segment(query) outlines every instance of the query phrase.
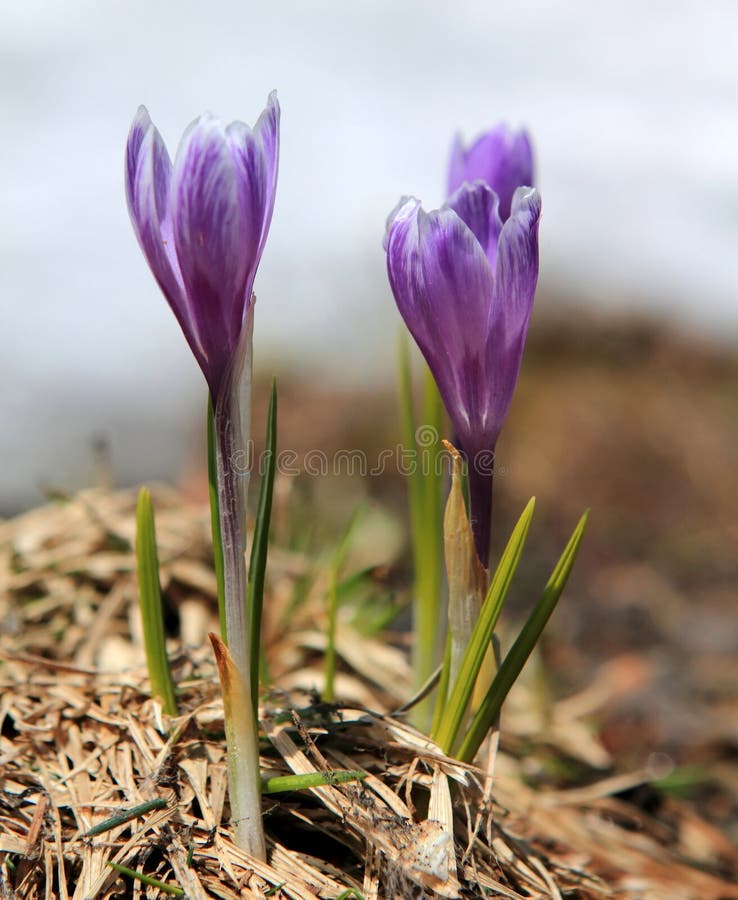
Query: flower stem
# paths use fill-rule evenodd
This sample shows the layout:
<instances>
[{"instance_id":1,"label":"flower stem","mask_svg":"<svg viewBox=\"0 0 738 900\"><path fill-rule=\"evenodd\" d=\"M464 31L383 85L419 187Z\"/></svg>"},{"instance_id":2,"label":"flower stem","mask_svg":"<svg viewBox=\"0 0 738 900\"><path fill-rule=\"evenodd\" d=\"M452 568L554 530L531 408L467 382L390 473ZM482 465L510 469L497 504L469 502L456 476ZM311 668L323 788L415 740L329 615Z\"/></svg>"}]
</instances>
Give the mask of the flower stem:
<instances>
[{"instance_id":1,"label":"flower stem","mask_svg":"<svg viewBox=\"0 0 738 900\"><path fill-rule=\"evenodd\" d=\"M209 393L208 395L207 418L207 447L209 494L213 551L217 588L217 595L221 638L226 641L225 609L223 559L218 496L218 486L213 402Z\"/></svg>"},{"instance_id":2,"label":"flower stem","mask_svg":"<svg viewBox=\"0 0 738 900\"><path fill-rule=\"evenodd\" d=\"M245 521L246 493L248 481L248 467L242 442L239 415L233 416L235 404L226 402L216 409L214 422L216 457L219 519L222 546L223 566L225 631L227 644L234 662L241 671L250 674L250 659L246 607L246 544Z\"/></svg>"},{"instance_id":3,"label":"flower stem","mask_svg":"<svg viewBox=\"0 0 738 900\"><path fill-rule=\"evenodd\" d=\"M223 559L224 613L227 647L216 635L211 635L223 691L231 815L237 844L258 859L265 860L266 856L261 810L261 786L259 766L257 713L252 699L259 685L252 685L252 642L246 598L246 501L250 464L248 453L249 441L253 306L223 386L214 404L214 436L219 516ZM256 640L253 652L258 653L259 644Z\"/></svg>"},{"instance_id":4,"label":"flower stem","mask_svg":"<svg viewBox=\"0 0 738 900\"><path fill-rule=\"evenodd\" d=\"M489 568L491 525L493 498L493 473L481 468L477 460L473 457L468 459L468 478L470 509L470 518L478 557L485 569Z\"/></svg>"},{"instance_id":5,"label":"flower stem","mask_svg":"<svg viewBox=\"0 0 738 900\"><path fill-rule=\"evenodd\" d=\"M216 634L212 632L209 636L214 650L223 694L227 753L228 787L235 841L238 846L261 861L267 860L261 810L261 781L259 769L258 738L250 690L242 672L238 669L227 647Z\"/></svg>"}]
</instances>

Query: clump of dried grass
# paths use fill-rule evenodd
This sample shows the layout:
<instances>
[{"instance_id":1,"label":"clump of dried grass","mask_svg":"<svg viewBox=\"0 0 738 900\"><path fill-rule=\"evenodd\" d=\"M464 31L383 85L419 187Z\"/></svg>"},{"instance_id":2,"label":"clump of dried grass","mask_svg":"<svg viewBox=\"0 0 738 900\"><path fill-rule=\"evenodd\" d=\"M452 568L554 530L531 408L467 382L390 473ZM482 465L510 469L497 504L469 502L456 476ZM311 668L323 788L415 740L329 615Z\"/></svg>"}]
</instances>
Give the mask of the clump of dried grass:
<instances>
[{"instance_id":1,"label":"clump of dried grass","mask_svg":"<svg viewBox=\"0 0 738 900\"><path fill-rule=\"evenodd\" d=\"M208 557L207 514L160 490L156 497L164 588L183 638L171 643L182 716L169 722L147 694L147 679L138 659L133 546L133 494L89 492L0 525L0 686L0 897L34 898L153 897L161 890L121 875L107 863L119 863L181 889L186 897L484 897L573 897L714 898L738 896L727 876L738 869L735 851L687 808L673 803L669 828L617 796L649 776L641 771L555 792L526 788L524 755L492 739L478 768L459 765L399 718L384 714L406 691L409 679L403 652L385 643L357 637L345 622L337 644L345 668L336 688L344 705L324 705L309 689L320 684L320 619L309 602L295 612L288 634L266 626L272 670L283 692L264 694L262 768L265 775L359 769L364 780L263 799L270 864L257 864L233 845L229 830L221 703L213 664L201 641L213 618L215 585ZM602 764L604 751L588 737L571 702L548 731L549 752L572 753ZM272 614L288 604L288 585L304 573L305 560L276 552L272 559L270 594ZM118 812L161 797L167 804L90 837L87 832ZM525 731L525 705L509 717L520 734Z\"/></svg>"}]
</instances>

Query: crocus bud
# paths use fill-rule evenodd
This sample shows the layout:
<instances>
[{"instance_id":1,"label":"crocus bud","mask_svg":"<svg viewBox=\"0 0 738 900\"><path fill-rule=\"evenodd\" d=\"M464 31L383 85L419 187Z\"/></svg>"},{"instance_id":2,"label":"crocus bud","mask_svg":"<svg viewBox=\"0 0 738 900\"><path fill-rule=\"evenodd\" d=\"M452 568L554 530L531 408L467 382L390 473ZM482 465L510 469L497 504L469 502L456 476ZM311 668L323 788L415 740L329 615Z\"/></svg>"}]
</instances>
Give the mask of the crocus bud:
<instances>
[{"instance_id":1,"label":"crocus bud","mask_svg":"<svg viewBox=\"0 0 738 900\"><path fill-rule=\"evenodd\" d=\"M494 449L509 407L520 368L538 275L538 227L541 208L540 196L534 188L518 188L513 197L509 219L501 222L498 197L488 185L478 181L460 187L441 209L426 213L415 198L404 198L389 217L385 239L389 280L401 315L424 356L435 379L457 437L468 460L472 524L479 560L488 564Z\"/></svg>"},{"instance_id":2,"label":"crocus bud","mask_svg":"<svg viewBox=\"0 0 738 900\"><path fill-rule=\"evenodd\" d=\"M524 130L514 131L504 124L500 124L477 138L468 148L463 145L460 136L456 137L452 146L448 177L447 195L451 196L464 182L472 183L478 180L485 182L499 196L499 213L503 223L510 216L513 197L517 188L523 186L531 187L535 184L532 148L528 135Z\"/></svg>"},{"instance_id":3,"label":"crocus bud","mask_svg":"<svg viewBox=\"0 0 738 900\"><path fill-rule=\"evenodd\" d=\"M173 166L163 141L144 106L140 107L128 135L125 176L127 202L133 227L149 266L172 309L203 372L216 402L252 306L254 279L268 233L274 205L278 165L279 109L275 91L271 93L266 107L253 129L238 121L227 125L207 114L196 119L184 133Z\"/></svg>"}]
</instances>

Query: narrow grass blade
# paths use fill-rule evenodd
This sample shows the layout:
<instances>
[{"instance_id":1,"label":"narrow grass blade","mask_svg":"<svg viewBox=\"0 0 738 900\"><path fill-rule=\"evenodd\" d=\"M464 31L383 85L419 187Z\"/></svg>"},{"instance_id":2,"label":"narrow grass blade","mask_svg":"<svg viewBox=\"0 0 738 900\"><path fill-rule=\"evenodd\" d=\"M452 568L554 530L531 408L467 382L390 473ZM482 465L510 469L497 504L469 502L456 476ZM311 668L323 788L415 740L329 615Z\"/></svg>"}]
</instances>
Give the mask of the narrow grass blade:
<instances>
[{"instance_id":1,"label":"narrow grass blade","mask_svg":"<svg viewBox=\"0 0 738 900\"><path fill-rule=\"evenodd\" d=\"M152 877L131 869L115 862L109 861L108 865L119 873L140 881L144 884L155 887L168 895L182 896L186 893L181 887L165 883Z\"/></svg>"},{"instance_id":2,"label":"narrow grass blade","mask_svg":"<svg viewBox=\"0 0 738 900\"><path fill-rule=\"evenodd\" d=\"M445 620L440 614L443 578L443 521L446 474L443 464L442 434L444 419L444 407L435 381L429 368L424 365L423 384L423 424L426 430L427 444L423 447L424 457L420 462L424 496L423 505L424 532L423 537L423 560L426 567L429 615L433 614L435 623L432 651L434 665L444 645Z\"/></svg>"},{"instance_id":3,"label":"narrow grass blade","mask_svg":"<svg viewBox=\"0 0 738 900\"><path fill-rule=\"evenodd\" d=\"M418 426L414 413L409 344L407 336L403 331L399 347L399 382L400 408L404 449L410 464L405 472L408 484L414 575L413 606L413 662L414 688L416 693L435 669L442 642L443 624L440 608L442 575L441 511L442 507L443 475L439 461L440 447L439 442L443 416L441 400L430 373L426 371L423 390L423 422ZM413 722L423 730L429 729L431 714L430 697L413 709Z\"/></svg>"},{"instance_id":4,"label":"narrow grass blade","mask_svg":"<svg viewBox=\"0 0 738 900\"><path fill-rule=\"evenodd\" d=\"M168 804L166 798L156 798L129 808L94 826L85 833L85 837L93 837L102 834L134 819L139 818L145 815L149 812L166 808Z\"/></svg>"},{"instance_id":5,"label":"narrow grass blade","mask_svg":"<svg viewBox=\"0 0 738 900\"><path fill-rule=\"evenodd\" d=\"M416 425L413 406L409 345L407 334L403 331L400 337L399 348L399 380L400 412L404 450L413 464L409 466L406 474L407 480L411 525L411 535L416 593L413 601L417 606L418 584L422 570L422 546L421 537L422 529L423 495L422 480L417 466L418 450L416 439ZM416 668L416 682L419 674Z\"/></svg>"},{"instance_id":6,"label":"narrow grass blade","mask_svg":"<svg viewBox=\"0 0 738 900\"><path fill-rule=\"evenodd\" d=\"M389 629L393 622L398 618L404 607L396 602L396 598L392 589L370 595L357 611L352 620L352 625L358 633L366 637L374 637ZM341 599L339 591L339 603Z\"/></svg>"},{"instance_id":7,"label":"narrow grass blade","mask_svg":"<svg viewBox=\"0 0 738 900\"><path fill-rule=\"evenodd\" d=\"M403 608L397 601L394 589L384 586L384 578L377 566L373 564L356 571L341 579L337 585L337 597L339 606L351 601L352 611L351 623L358 633L367 637L375 635L387 629Z\"/></svg>"},{"instance_id":8,"label":"narrow grass blade","mask_svg":"<svg viewBox=\"0 0 738 900\"><path fill-rule=\"evenodd\" d=\"M400 715L412 709L416 704L420 702L434 690L438 686L442 672L442 666L439 666L423 686L420 692L410 698L404 703L393 711L391 715L395 716Z\"/></svg>"},{"instance_id":9,"label":"narrow grass blade","mask_svg":"<svg viewBox=\"0 0 738 900\"><path fill-rule=\"evenodd\" d=\"M337 589L339 600L349 597L356 589L365 585L371 579L372 573L376 570L376 565L371 565L359 570L342 579L340 583L337 585Z\"/></svg>"},{"instance_id":10,"label":"narrow grass blade","mask_svg":"<svg viewBox=\"0 0 738 900\"><path fill-rule=\"evenodd\" d=\"M328 785L333 786L345 783L362 780L366 777L366 773L360 771L344 770L317 772L301 775L277 776L269 779L265 779L262 783L262 794L270 794L303 790Z\"/></svg>"},{"instance_id":11,"label":"narrow grass blade","mask_svg":"<svg viewBox=\"0 0 738 900\"><path fill-rule=\"evenodd\" d=\"M359 507L353 514L344 535L335 551L329 567L327 596L328 614L328 626L325 659L325 676L324 699L330 702L335 699L335 682L336 660L335 640L337 623L338 607L338 578L344 563L359 520L363 511Z\"/></svg>"},{"instance_id":12,"label":"narrow grass blade","mask_svg":"<svg viewBox=\"0 0 738 900\"><path fill-rule=\"evenodd\" d=\"M456 682L451 688L438 728L433 737L448 754L457 741L458 732L468 706L478 675L486 654L505 599L520 559L530 526L535 507L535 498L531 498L520 517L509 539L493 576L478 619L460 666Z\"/></svg>"},{"instance_id":13,"label":"narrow grass blade","mask_svg":"<svg viewBox=\"0 0 738 900\"><path fill-rule=\"evenodd\" d=\"M471 762L476 754L490 727L495 720L508 693L521 671L539 638L563 591L574 563L582 540L588 517L588 510L581 518L547 584L540 599L504 660L484 700L474 717L457 756L460 761Z\"/></svg>"},{"instance_id":14,"label":"narrow grass blade","mask_svg":"<svg viewBox=\"0 0 738 900\"><path fill-rule=\"evenodd\" d=\"M173 681L166 650L154 515L150 492L145 487L139 491L137 507L136 544L137 569L140 607L142 616L145 650L153 695L160 699L167 714L173 716L178 714Z\"/></svg>"},{"instance_id":15,"label":"narrow grass blade","mask_svg":"<svg viewBox=\"0 0 738 900\"><path fill-rule=\"evenodd\" d=\"M451 642L450 635L447 634L445 649L440 673L432 723L430 731L430 735L436 735L441 725L448 698L451 664Z\"/></svg>"},{"instance_id":16,"label":"narrow grass blade","mask_svg":"<svg viewBox=\"0 0 738 900\"><path fill-rule=\"evenodd\" d=\"M225 602L225 591L223 557L218 494L217 473L216 440L212 400L208 391L207 422L207 449L209 493L214 564L216 576L218 606L221 636L225 642L226 639Z\"/></svg>"},{"instance_id":17,"label":"narrow grass blade","mask_svg":"<svg viewBox=\"0 0 738 900\"><path fill-rule=\"evenodd\" d=\"M259 499L250 558L247 585L247 606L249 619L251 680L251 687L255 713L258 711L258 692L260 676L261 642L261 627L265 574L268 551L268 543L277 455L277 392L275 379L272 384L267 419L265 450L265 469L262 475Z\"/></svg>"}]
</instances>

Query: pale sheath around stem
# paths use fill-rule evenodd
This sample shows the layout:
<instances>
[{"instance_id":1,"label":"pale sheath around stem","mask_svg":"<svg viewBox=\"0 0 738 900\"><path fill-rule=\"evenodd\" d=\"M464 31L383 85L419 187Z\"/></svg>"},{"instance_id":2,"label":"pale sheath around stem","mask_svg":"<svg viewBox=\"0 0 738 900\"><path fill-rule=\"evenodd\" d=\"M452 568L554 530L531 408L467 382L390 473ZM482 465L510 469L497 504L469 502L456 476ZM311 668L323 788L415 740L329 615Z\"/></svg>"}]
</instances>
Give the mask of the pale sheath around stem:
<instances>
[{"instance_id":1,"label":"pale sheath around stem","mask_svg":"<svg viewBox=\"0 0 738 900\"><path fill-rule=\"evenodd\" d=\"M460 454L449 442L443 441L444 447L451 453L453 462L452 480L444 518L444 544L449 593L448 605L450 646L450 661L449 684L454 685L458 676L462 659L479 616L487 588L487 572L480 562L475 549L474 538L467 514L462 490L462 459Z\"/></svg>"},{"instance_id":2,"label":"pale sheath around stem","mask_svg":"<svg viewBox=\"0 0 738 900\"><path fill-rule=\"evenodd\" d=\"M246 603L246 502L251 462L248 457L250 427L253 306L248 312L240 344L234 359L235 364L226 377L224 388L214 410L214 425L220 536L222 544L224 579L224 613L227 643L234 663L249 683L251 668L248 619Z\"/></svg>"},{"instance_id":3,"label":"pale sheath around stem","mask_svg":"<svg viewBox=\"0 0 738 900\"><path fill-rule=\"evenodd\" d=\"M209 637L214 651L223 694L226 741L228 749L227 762L231 811L231 822L234 828L236 844L260 860L266 860L266 851L261 812L261 783L259 771L258 735L254 720L251 693L242 672L236 665L227 647L217 635L211 633Z\"/></svg>"}]
</instances>

